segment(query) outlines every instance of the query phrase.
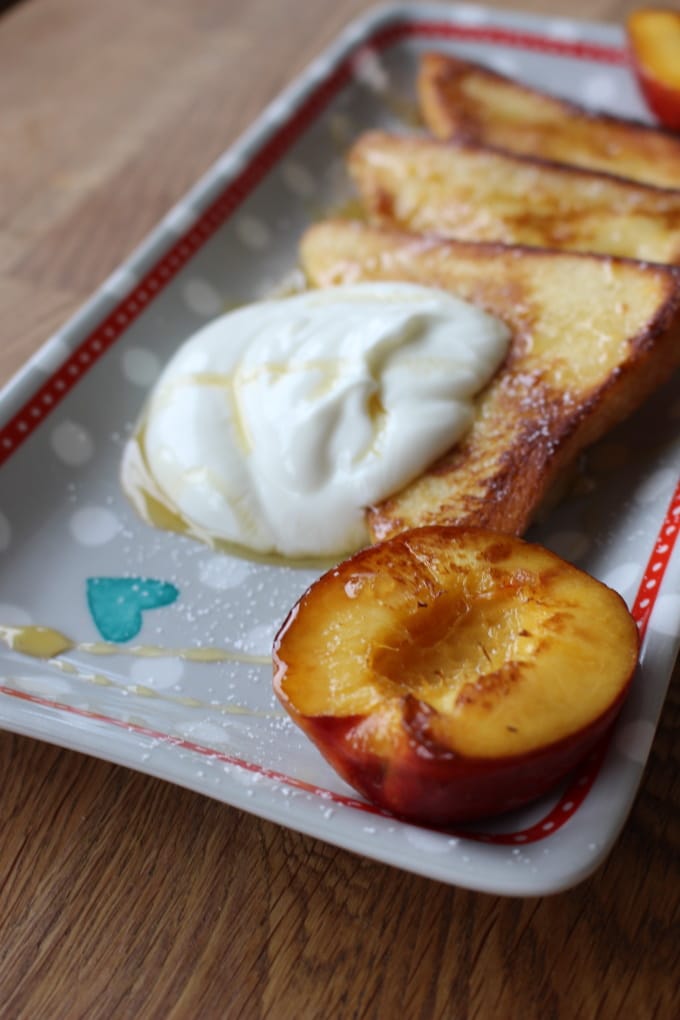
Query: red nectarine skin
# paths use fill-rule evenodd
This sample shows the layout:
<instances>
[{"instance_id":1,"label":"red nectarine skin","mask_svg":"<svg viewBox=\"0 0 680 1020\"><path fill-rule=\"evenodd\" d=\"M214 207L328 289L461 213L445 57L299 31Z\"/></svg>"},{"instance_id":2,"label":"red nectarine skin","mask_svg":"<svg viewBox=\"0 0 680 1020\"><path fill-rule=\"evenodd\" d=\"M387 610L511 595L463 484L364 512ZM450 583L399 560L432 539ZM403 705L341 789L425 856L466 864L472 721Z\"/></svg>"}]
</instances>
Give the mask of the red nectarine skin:
<instances>
[{"instance_id":1,"label":"red nectarine skin","mask_svg":"<svg viewBox=\"0 0 680 1020\"><path fill-rule=\"evenodd\" d=\"M443 748L427 747L414 737L406 742L404 756L386 759L370 753L354 739L357 729L365 720L361 717L341 717L325 716L311 719L295 718L296 722L316 745L330 765L347 783L377 806L408 821L441 826L468 822L516 809L546 794L570 773L595 747L615 720L627 693L627 688L608 711L575 737L566 738L547 748L512 759L465 759Z\"/></svg>"},{"instance_id":2,"label":"red nectarine skin","mask_svg":"<svg viewBox=\"0 0 680 1020\"><path fill-rule=\"evenodd\" d=\"M647 103L663 125L674 130L680 130L680 13L666 8L641 8L631 14L627 22L627 30L634 68Z\"/></svg>"},{"instance_id":3,"label":"red nectarine skin","mask_svg":"<svg viewBox=\"0 0 680 1020\"><path fill-rule=\"evenodd\" d=\"M664 84L657 79L647 74L643 68L639 67L637 71L639 81L647 104L663 126L675 131L680 131L680 91Z\"/></svg>"},{"instance_id":4,"label":"red nectarine skin","mask_svg":"<svg viewBox=\"0 0 680 1020\"><path fill-rule=\"evenodd\" d=\"M543 548L476 528L427 527L405 532L355 555L318 579L290 612L274 642L274 689L282 704L342 778L377 806L411 821L446 826L512 810L544 794L586 757L612 724L629 688L638 658L638 631L623 601L616 593Z\"/></svg>"}]
</instances>

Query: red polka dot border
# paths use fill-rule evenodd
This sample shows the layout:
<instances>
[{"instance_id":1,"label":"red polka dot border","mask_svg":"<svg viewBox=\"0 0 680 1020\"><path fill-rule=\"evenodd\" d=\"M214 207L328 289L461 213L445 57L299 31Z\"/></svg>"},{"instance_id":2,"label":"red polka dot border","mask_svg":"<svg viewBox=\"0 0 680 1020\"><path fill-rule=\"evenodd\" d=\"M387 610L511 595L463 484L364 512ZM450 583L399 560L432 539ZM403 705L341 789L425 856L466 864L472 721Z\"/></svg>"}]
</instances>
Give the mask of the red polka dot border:
<instances>
[{"instance_id":1,"label":"red polka dot border","mask_svg":"<svg viewBox=\"0 0 680 1020\"><path fill-rule=\"evenodd\" d=\"M458 25L436 21L413 22L406 20L377 30L323 79L303 102L263 145L243 171L236 176L190 230L173 245L129 295L121 301L101 324L81 342L61 366L0 431L0 465L7 460L102 356L124 333L146 307L171 281L189 260L226 221L352 76L355 64L366 49L382 50L406 38L484 43L616 65L625 65L628 57L623 49L550 38L537 34L493 27Z\"/></svg>"}]
</instances>

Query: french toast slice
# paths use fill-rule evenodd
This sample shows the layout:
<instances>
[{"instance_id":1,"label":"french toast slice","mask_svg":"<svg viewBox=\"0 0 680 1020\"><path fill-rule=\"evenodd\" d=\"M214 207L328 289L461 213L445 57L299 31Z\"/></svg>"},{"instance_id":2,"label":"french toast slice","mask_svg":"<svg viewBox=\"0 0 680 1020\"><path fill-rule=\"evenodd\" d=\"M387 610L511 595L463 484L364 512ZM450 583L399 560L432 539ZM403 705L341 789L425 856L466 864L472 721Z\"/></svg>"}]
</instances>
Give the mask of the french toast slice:
<instances>
[{"instance_id":1,"label":"french toast slice","mask_svg":"<svg viewBox=\"0 0 680 1020\"><path fill-rule=\"evenodd\" d=\"M348 168L372 220L381 225L471 241L497 241L512 244L619 255L650 261L680 264L680 192L643 185L608 175L469 143L447 142L370 130L359 137L348 155Z\"/></svg>"},{"instance_id":2,"label":"french toast slice","mask_svg":"<svg viewBox=\"0 0 680 1020\"><path fill-rule=\"evenodd\" d=\"M428 128L440 139L459 138L560 162L594 169L666 188L680 188L680 135L633 121L593 112L515 81L476 63L440 53L430 53L423 56L418 74L418 92L422 115Z\"/></svg>"},{"instance_id":3,"label":"french toast slice","mask_svg":"<svg viewBox=\"0 0 680 1020\"><path fill-rule=\"evenodd\" d=\"M506 533L523 534L549 491L580 451L633 411L680 364L680 269L608 257L454 241L386 230L356 222L327 221L310 227L300 245L301 264L312 286L329 286L365 280L405 280L442 288L482 307L506 322L513 333L507 359L478 399L475 421L464 440L401 492L367 510L368 527L375 542L415 526L448 523L479 526Z\"/></svg>"}]
</instances>

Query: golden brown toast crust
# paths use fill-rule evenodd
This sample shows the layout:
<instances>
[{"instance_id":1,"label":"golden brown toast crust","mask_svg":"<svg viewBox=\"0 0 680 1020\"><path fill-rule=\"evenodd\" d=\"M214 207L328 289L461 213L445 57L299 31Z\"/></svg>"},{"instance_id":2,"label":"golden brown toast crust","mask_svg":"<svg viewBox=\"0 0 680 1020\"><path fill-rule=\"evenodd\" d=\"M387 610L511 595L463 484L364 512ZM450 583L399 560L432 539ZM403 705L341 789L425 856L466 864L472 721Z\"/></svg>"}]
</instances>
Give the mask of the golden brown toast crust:
<instances>
[{"instance_id":1,"label":"golden brown toast crust","mask_svg":"<svg viewBox=\"0 0 680 1020\"><path fill-rule=\"evenodd\" d=\"M549 490L580 451L633 411L680 363L680 269L619 259L451 241L383 230L345 221L332 221L309 228L301 243L301 263L313 286L327 286L363 280L406 280L446 289L506 320L513 335L507 360L479 398L476 421L464 441L397 495L368 510L368 523L374 541L415 526L437 523L476 525L507 533L523 534Z\"/></svg>"},{"instance_id":2,"label":"golden brown toast crust","mask_svg":"<svg viewBox=\"0 0 680 1020\"><path fill-rule=\"evenodd\" d=\"M495 241L566 250L598 252L667 263L680 263L680 192L643 185L609 175L470 143L444 142L413 136L399 136L372 130L360 136L348 155L348 169L373 220L380 225L472 241Z\"/></svg>"},{"instance_id":3,"label":"golden brown toast crust","mask_svg":"<svg viewBox=\"0 0 680 1020\"><path fill-rule=\"evenodd\" d=\"M440 139L458 138L606 172L662 187L680 188L680 135L633 121L591 112L584 108L523 85L478 64L443 54L431 53L423 56L418 77L418 91L422 114L429 129Z\"/></svg>"}]
</instances>

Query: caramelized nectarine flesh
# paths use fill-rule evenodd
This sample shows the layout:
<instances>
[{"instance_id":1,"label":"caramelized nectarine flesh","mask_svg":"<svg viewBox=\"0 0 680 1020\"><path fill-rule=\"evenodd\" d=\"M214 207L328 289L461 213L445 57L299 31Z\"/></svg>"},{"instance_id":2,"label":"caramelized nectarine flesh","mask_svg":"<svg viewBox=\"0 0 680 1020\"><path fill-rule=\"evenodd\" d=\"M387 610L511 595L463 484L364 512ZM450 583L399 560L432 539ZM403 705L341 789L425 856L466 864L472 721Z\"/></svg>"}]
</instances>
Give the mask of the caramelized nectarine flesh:
<instances>
[{"instance_id":1,"label":"caramelized nectarine flesh","mask_svg":"<svg viewBox=\"0 0 680 1020\"><path fill-rule=\"evenodd\" d=\"M616 714L634 671L638 650L637 628L619 595L541 547L478 529L430 527L407 532L359 553L319 579L292 610L274 642L275 690L285 707L345 779L380 805L410 817L430 821L454 821L507 808L539 794L585 754Z\"/></svg>"}]
</instances>

